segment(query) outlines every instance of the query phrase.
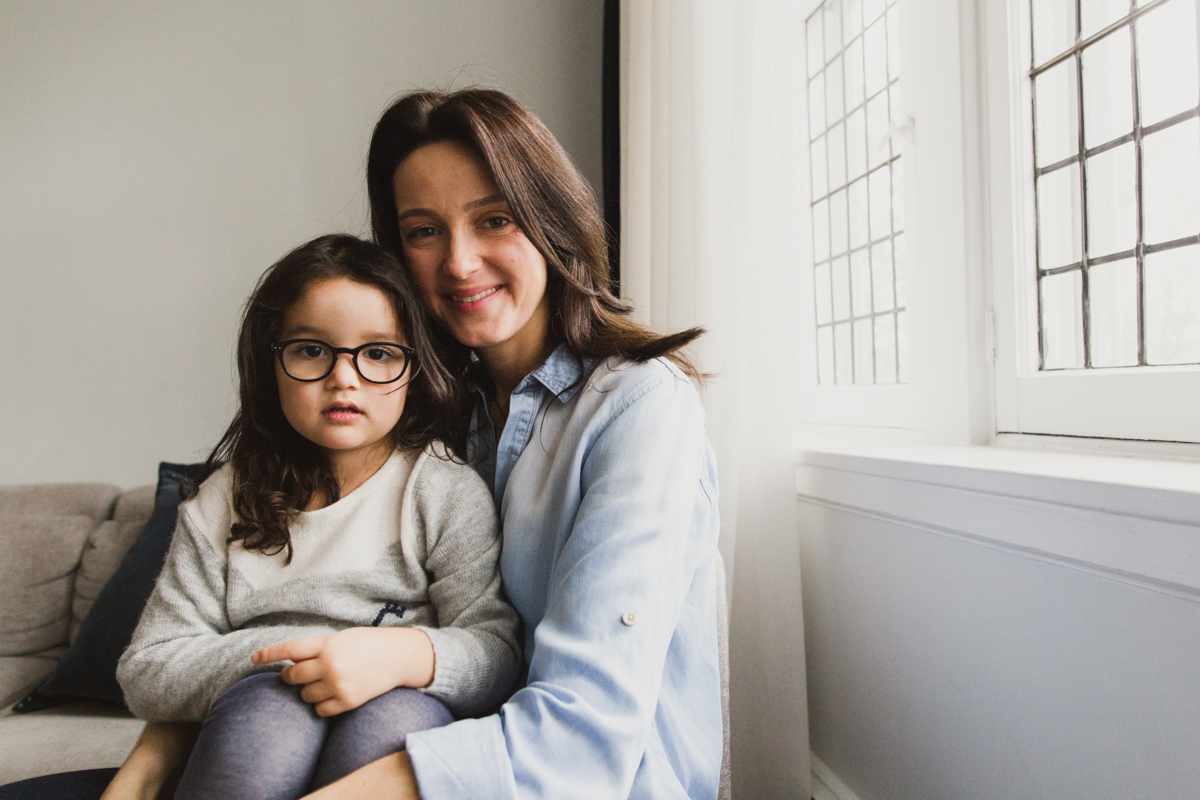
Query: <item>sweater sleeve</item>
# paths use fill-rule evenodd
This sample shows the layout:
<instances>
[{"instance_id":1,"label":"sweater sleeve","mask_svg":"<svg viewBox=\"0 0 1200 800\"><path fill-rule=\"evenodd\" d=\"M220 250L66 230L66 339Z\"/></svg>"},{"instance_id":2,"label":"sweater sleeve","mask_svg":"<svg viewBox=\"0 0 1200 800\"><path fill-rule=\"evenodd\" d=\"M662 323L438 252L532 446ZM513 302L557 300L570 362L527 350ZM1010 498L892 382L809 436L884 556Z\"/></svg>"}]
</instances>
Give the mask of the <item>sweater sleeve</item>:
<instances>
[{"instance_id":1,"label":"sweater sleeve","mask_svg":"<svg viewBox=\"0 0 1200 800\"><path fill-rule=\"evenodd\" d=\"M128 707L137 717L151 721L203 721L215 700L240 680L257 672L279 670L280 664L252 666L249 656L260 648L302 637L333 633L333 627L285 625L232 630L224 607L226 563L198 528L198 518L185 503L164 566L130 643L118 665L117 673Z\"/></svg>"},{"instance_id":2,"label":"sweater sleeve","mask_svg":"<svg viewBox=\"0 0 1200 800\"><path fill-rule=\"evenodd\" d=\"M445 703L458 716L475 716L495 710L512 690L521 665L517 613L503 595L498 564L501 546L498 520L492 496L482 479L468 466L427 455L415 476L411 498L415 519L427 544L426 569L432 576L428 594L437 612L439 628L420 628L429 635L435 651L435 678L425 691Z\"/></svg>"}]
</instances>

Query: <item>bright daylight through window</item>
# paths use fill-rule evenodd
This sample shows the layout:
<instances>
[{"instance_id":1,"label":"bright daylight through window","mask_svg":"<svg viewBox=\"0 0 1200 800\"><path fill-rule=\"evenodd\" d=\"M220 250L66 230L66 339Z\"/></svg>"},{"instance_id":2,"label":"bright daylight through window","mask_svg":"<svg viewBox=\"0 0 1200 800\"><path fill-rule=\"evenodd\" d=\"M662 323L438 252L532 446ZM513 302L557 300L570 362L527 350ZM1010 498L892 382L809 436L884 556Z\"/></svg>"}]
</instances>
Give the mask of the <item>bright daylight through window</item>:
<instances>
[{"instance_id":1,"label":"bright daylight through window","mask_svg":"<svg viewBox=\"0 0 1200 800\"><path fill-rule=\"evenodd\" d=\"M901 118L899 72L899 11L894 0L825 0L806 21L809 137L811 164L811 205L818 384L891 384L907 382L907 320L906 316L902 164L892 136Z\"/></svg>"},{"instance_id":2,"label":"bright daylight through window","mask_svg":"<svg viewBox=\"0 0 1200 800\"><path fill-rule=\"evenodd\" d=\"M1198 59L1197 0L1032 0L1032 77L1040 370L1054 370L1200 363L1200 63Z\"/></svg>"}]
</instances>

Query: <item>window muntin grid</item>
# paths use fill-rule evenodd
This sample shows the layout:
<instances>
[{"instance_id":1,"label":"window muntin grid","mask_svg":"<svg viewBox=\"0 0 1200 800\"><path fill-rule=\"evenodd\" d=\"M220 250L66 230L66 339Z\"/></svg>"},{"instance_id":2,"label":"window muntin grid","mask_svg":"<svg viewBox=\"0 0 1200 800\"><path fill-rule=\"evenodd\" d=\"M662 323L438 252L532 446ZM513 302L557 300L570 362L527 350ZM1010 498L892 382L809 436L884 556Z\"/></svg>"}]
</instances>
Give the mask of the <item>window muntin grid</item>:
<instances>
[{"instance_id":1,"label":"window muntin grid","mask_svg":"<svg viewBox=\"0 0 1200 800\"><path fill-rule=\"evenodd\" d=\"M1200 47L1197 36L1197 0L1031 0L1033 126L1039 370L1054 370L1200 363Z\"/></svg>"},{"instance_id":2,"label":"window muntin grid","mask_svg":"<svg viewBox=\"0 0 1200 800\"><path fill-rule=\"evenodd\" d=\"M907 383L907 319L904 287L905 269L902 162L890 134L900 118L899 13L896 0L825 0L806 21L810 168L818 384L822 385Z\"/></svg>"}]
</instances>

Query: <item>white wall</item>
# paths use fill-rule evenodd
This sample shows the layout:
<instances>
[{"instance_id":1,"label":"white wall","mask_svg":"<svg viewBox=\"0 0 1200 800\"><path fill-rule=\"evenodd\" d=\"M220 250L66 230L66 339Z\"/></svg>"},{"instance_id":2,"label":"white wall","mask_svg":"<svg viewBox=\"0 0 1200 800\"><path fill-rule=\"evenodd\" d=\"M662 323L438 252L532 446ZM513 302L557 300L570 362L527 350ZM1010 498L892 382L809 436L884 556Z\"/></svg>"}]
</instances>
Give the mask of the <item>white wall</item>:
<instances>
[{"instance_id":1,"label":"white wall","mask_svg":"<svg viewBox=\"0 0 1200 800\"><path fill-rule=\"evenodd\" d=\"M1200 781L1200 554L1200 497L1194 494L1029 475L856 459L807 458L798 468L811 744L817 759L860 800L1007 800L1018 797L1075 800L1195 797Z\"/></svg>"},{"instance_id":2,"label":"white wall","mask_svg":"<svg viewBox=\"0 0 1200 800\"><path fill-rule=\"evenodd\" d=\"M61 2L0 0L0 412L0 483L103 480L127 487L152 481L159 460L191 461L204 457L228 422L234 409L232 353L240 307L258 275L289 248L328 230L368 234L363 170L371 126L391 97L410 88L484 84L506 89L532 108L560 138L598 192L600 188L600 106L602 7L600 0L404 0L400 2Z\"/></svg>"}]
</instances>

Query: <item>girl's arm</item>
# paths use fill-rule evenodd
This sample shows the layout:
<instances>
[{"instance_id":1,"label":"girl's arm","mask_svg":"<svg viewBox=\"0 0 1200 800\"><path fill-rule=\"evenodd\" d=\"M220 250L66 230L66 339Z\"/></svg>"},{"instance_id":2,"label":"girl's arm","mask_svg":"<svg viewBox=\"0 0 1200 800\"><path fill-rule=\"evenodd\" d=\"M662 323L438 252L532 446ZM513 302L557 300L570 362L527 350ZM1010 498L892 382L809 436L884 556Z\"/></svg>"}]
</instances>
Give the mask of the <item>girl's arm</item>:
<instances>
[{"instance_id":1,"label":"girl's arm","mask_svg":"<svg viewBox=\"0 0 1200 800\"><path fill-rule=\"evenodd\" d=\"M210 523L186 503L181 509L179 521L163 569L135 631L132 641L119 662L117 673L128 707L137 717L153 721L199 722L204 719L213 702L237 681L268 668L251 664L250 655L262 647L295 638L332 633L329 626L274 626L232 630L225 611L225 563L202 532ZM226 524L222 519L211 524Z\"/></svg>"},{"instance_id":2,"label":"girl's arm","mask_svg":"<svg viewBox=\"0 0 1200 800\"><path fill-rule=\"evenodd\" d=\"M131 753L103 794L100 800L155 800L163 789L176 781L184 766L199 732L199 726L191 723L152 723L147 724Z\"/></svg>"}]
</instances>

